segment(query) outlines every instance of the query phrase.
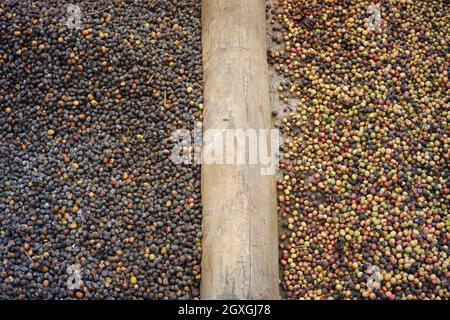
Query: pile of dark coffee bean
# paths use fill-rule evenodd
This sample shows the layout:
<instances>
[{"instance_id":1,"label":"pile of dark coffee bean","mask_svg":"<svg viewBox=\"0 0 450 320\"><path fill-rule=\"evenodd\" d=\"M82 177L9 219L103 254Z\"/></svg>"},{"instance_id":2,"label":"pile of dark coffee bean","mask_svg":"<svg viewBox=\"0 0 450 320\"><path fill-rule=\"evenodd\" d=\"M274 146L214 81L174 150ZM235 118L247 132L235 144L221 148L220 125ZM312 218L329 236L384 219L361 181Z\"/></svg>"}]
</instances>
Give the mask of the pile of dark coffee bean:
<instances>
[{"instance_id":1,"label":"pile of dark coffee bean","mask_svg":"<svg viewBox=\"0 0 450 320\"><path fill-rule=\"evenodd\" d=\"M195 121L202 120L202 77L200 23L200 0L173 1L163 0L135 1L130 0L100 1L39 1L9 0L0 2L0 299L191 299L199 296L201 238L200 166L175 164L170 157L174 142L170 135L177 129L193 129Z\"/></svg>"}]
</instances>

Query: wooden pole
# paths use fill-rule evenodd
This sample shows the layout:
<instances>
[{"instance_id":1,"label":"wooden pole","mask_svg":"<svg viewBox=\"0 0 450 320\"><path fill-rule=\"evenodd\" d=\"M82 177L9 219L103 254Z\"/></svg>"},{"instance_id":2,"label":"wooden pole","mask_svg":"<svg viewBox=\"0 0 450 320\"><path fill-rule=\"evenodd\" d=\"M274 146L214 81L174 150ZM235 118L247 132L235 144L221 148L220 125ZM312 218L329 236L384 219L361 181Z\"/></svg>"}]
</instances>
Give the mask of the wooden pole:
<instances>
[{"instance_id":1,"label":"wooden pole","mask_svg":"<svg viewBox=\"0 0 450 320\"><path fill-rule=\"evenodd\" d=\"M276 180L274 175L260 175L259 165L242 165L206 164L202 162L203 242L201 295L202 299L279 299L278 240L277 231ZM266 40L266 0L202 0L202 32L204 75L204 89L205 105L203 129L244 129L271 129L271 117Z\"/></svg>"}]
</instances>

